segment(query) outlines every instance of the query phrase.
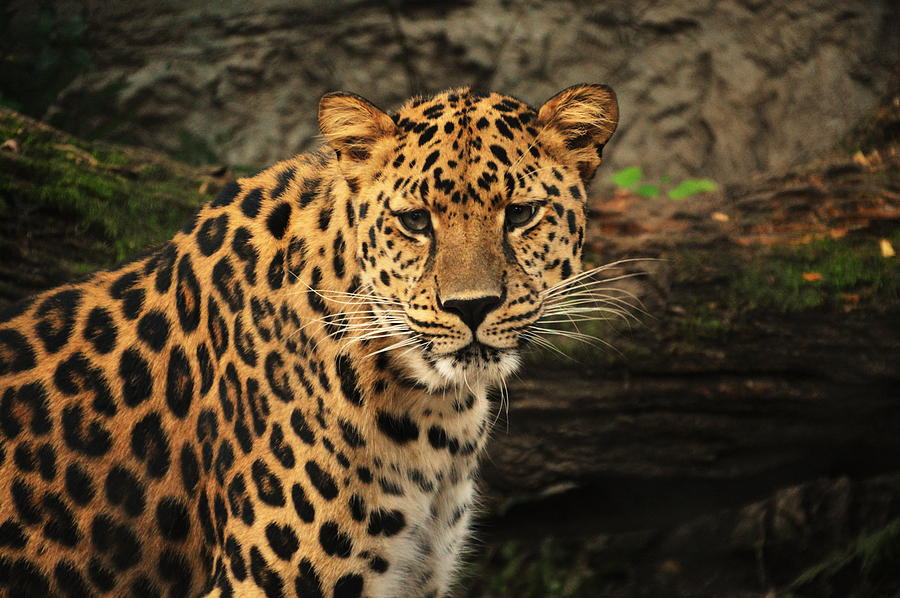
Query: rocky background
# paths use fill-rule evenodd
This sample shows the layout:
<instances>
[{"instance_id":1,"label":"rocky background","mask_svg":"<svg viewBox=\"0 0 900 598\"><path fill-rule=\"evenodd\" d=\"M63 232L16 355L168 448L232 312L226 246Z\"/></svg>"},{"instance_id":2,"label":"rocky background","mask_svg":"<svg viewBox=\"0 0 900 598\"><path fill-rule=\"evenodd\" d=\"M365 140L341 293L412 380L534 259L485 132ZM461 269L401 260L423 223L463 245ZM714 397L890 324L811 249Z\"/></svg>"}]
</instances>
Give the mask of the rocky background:
<instances>
[{"instance_id":1,"label":"rocky background","mask_svg":"<svg viewBox=\"0 0 900 598\"><path fill-rule=\"evenodd\" d=\"M637 164L652 176L701 174L722 182L738 182L753 174L800 163L831 147L884 94L900 53L899 7L889 0L705 0L617 0L598 2L575 0L473 0L454 2L339 0L324 2L313 0L160 0L153 2L82 0L58 5L61 16L80 16L87 26L82 37L93 63L58 95L46 115L52 122L80 135L108 137L170 152L202 152L230 164L262 166L318 145L314 116L319 96L336 89L356 92L387 108L414 94L465 85L506 92L536 105L573 82L605 82L617 89L622 107L621 125L609 153L606 173Z\"/></svg>"},{"instance_id":2,"label":"rocky background","mask_svg":"<svg viewBox=\"0 0 900 598\"><path fill-rule=\"evenodd\" d=\"M412 94L460 84L500 90L537 103L575 81L602 81L616 87L623 117L591 196L588 261L597 265L622 258L652 258L620 265L607 275L640 275L611 285L642 301L631 327L612 324L585 329L614 345L610 351L559 340L570 360L546 352L533 354L522 380L511 385L509 411L500 413L483 476L486 498L478 538L457 593L458 598L515 597L889 598L900 595L900 267L900 126L900 13L890 1L580 2L249 1L61 2L12 0L0 9L0 102L16 110L0 109L0 305L122 259L168 237L193 210L233 176L317 145L314 112L319 95L334 88L355 91L388 108Z\"/></svg>"}]
</instances>

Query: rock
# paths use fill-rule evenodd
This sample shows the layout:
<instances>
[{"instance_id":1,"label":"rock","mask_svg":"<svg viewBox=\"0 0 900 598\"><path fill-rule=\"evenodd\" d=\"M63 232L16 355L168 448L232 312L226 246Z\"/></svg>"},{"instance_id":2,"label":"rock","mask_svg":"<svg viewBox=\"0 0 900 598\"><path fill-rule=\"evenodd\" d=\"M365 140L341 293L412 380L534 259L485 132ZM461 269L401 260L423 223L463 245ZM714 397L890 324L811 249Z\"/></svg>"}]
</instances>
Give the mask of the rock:
<instances>
[{"instance_id":1,"label":"rock","mask_svg":"<svg viewBox=\"0 0 900 598\"><path fill-rule=\"evenodd\" d=\"M242 3L161 1L148 4L91 0L85 4L95 68L75 81L61 96L49 116L69 131L86 134L101 127L130 142L174 152L193 142L207 146L219 158L233 164L262 166L317 145L316 104L322 93L337 89L356 92L387 108L413 94L459 85L500 90L536 104L570 84L585 81L606 82L617 90L622 108L621 123L601 178L624 166L642 165L650 178L701 174L722 182L743 181L756 172L782 168L829 148L883 95L900 57L900 26L891 0L834 3L823 0L760 0L726 3L702 3L680 0L638 6L623 0L598 4L569 0L541 3L478 0L462 3L287 2L276 0Z\"/></svg>"},{"instance_id":2,"label":"rock","mask_svg":"<svg viewBox=\"0 0 900 598\"><path fill-rule=\"evenodd\" d=\"M670 526L642 531L600 534L573 524L575 531L547 526L540 542L534 542L534 526L497 526L493 520L484 525L491 531L484 557L487 562L459 596L565 596L569 598L689 598L768 598L793 596L797 598L894 597L900 588L895 561L900 528L900 478L897 474L864 480L823 478L779 490L761 500L740 508L722 509ZM553 521L559 514L542 512Z\"/></svg>"}]
</instances>

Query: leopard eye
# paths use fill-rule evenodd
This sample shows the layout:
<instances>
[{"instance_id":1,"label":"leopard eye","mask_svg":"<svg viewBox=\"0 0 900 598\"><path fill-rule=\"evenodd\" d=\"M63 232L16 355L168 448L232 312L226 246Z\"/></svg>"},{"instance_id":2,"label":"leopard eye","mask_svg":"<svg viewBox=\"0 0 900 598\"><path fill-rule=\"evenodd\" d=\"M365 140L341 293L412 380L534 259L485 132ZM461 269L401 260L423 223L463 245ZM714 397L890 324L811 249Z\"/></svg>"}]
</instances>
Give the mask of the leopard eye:
<instances>
[{"instance_id":1,"label":"leopard eye","mask_svg":"<svg viewBox=\"0 0 900 598\"><path fill-rule=\"evenodd\" d=\"M419 234L427 232L431 227L430 216L427 210L420 209L399 214L399 219L403 226L410 232Z\"/></svg>"},{"instance_id":2,"label":"leopard eye","mask_svg":"<svg viewBox=\"0 0 900 598\"><path fill-rule=\"evenodd\" d=\"M517 228L523 226L531 221L537 210L537 206L533 204L513 204L506 207L506 224L509 229Z\"/></svg>"}]
</instances>

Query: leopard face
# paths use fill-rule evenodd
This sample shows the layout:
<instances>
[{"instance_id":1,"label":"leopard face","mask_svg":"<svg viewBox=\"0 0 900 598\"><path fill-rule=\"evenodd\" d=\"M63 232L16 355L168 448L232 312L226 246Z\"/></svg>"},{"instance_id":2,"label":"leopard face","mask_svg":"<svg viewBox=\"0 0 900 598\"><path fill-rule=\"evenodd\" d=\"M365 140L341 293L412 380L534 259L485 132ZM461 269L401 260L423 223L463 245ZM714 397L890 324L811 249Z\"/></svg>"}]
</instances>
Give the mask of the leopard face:
<instances>
[{"instance_id":1,"label":"leopard face","mask_svg":"<svg viewBox=\"0 0 900 598\"><path fill-rule=\"evenodd\" d=\"M363 297L371 301L376 323L361 317L368 334L393 338L404 359L420 381L434 388L498 382L515 370L530 327L541 318L546 290L579 272L584 237L586 184L601 161L602 148L616 127L617 107L613 92L604 86L582 85L562 91L536 110L506 95L479 95L467 90L452 90L424 101L412 101L390 116L360 98L340 93L323 98L319 122L327 139L339 153L342 170L355 195L357 253Z\"/></svg>"}]
</instances>

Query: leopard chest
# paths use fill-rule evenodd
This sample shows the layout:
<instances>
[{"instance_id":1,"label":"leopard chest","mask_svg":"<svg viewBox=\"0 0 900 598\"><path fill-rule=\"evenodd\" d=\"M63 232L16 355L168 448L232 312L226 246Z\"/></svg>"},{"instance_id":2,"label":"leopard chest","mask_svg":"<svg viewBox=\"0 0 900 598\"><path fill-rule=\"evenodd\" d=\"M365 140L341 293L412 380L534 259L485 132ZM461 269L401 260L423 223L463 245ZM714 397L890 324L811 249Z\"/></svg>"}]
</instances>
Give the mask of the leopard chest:
<instances>
[{"instance_id":1,"label":"leopard chest","mask_svg":"<svg viewBox=\"0 0 900 598\"><path fill-rule=\"evenodd\" d=\"M479 456L486 440L488 401L483 397L468 402L471 413L452 412L452 417L438 410L422 409L415 421L418 432L413 439L412 427L407 431L411 439L401 444L389 434L379 434L372 443L372 457L376 475L373 501L379 512L392 514L383 522L370 516L367 532L380 535L375 549L390 566L389 571L378 580L388 596L427 595L429 588L444 588L453 576L460 552L465 547L476 493L475 477Z\"/></svg>"}]
</instances>

